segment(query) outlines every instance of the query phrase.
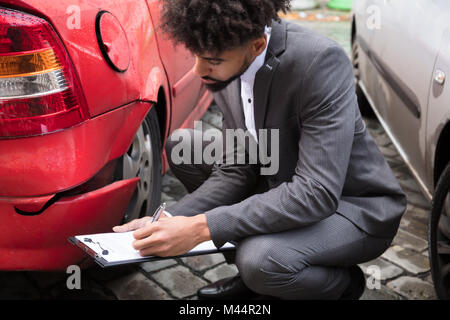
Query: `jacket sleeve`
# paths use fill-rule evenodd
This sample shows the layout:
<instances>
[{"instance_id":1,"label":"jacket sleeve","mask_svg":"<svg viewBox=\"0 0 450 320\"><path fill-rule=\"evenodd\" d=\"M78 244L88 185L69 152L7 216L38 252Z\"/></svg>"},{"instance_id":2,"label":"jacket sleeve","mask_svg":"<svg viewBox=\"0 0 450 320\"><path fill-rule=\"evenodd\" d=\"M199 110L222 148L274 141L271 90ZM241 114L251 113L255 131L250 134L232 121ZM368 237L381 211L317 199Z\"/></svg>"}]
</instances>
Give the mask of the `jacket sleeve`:
<instances>
[{"instance_id":1,"label":"jacket sleeve","mask_svg":"<svg viewBox=\"0 0 450 320\"><path fill-rule=\"evenodd\" d=\"M317 54L307 69L298 91L297 104L301 126L298 160L292 180L261 194L254 195L234 205L219 207L206 212L206 216L212 239L218 248L226 242L257 234L273 233L306 226L326 218L336 211L344 183L353 142L355 121L355 113L358 107L354 87L353 69L350 61L343 49L336 45L331 45Z\"/></svg>"}]
</instances>

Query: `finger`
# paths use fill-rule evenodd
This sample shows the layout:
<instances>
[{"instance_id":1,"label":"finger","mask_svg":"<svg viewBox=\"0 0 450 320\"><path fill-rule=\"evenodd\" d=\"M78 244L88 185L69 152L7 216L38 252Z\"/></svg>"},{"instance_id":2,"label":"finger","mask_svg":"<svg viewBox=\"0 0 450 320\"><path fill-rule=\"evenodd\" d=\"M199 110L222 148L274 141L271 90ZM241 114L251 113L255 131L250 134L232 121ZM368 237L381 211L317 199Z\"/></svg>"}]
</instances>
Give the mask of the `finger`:
<instances>
[{"instance_id":1,"label":"finger","mask_svg":"<svg viewBox=\"0 0 450 320\"><path fill-rule=\"evenodd\" d=\"M116 232L126 232L130 230L131 230L131 228L130 223L129 223L122 225L113 227L113 231Z\"/></svg>"},{"instance_id":2,"label":"finger","mask_svg":"<svg viewBox=\"0 0 450 320\"><path fill-rule=\"evenodd\" d=\"M126 232L138 229L141 221L140 220L142 219L135 219L123 225L113 227L113 231L116 232Z\"/></svg>"},{"instance_id":3,"label":"finger","mask_svg":"<svg viewBox=\"0 0 450 320\"><path fill-rule=\"evenodd\" d=\"M153 248L144 248L146 249L139 250L139 252L140 256L144 257L149 256L156 256L157 254L155 253Z\"/></svg>"},{"instance_id":4,"label":"finger","mask_svg":"<svg viewBox=\"0 0 450 320\"><path fill-rule=\"evenodd\" d=\"M162 257L167 256L166 251L168 250L164 247L156 246L152 247L147 247L140 250L139 249L139 254L142 256L158 256Z\"/></svg>"},{"instance_id":5,"label":"finger","mask_svg":"<svg viewBox=\"0 0 450 320\"><path fill-rule=\"evenodd\" d=\"M152 236L139 240L134 240L132 244L134 249L137 250L142 250L148 248L156 247L161 245L163 242L158 239L154 236Z\"/></svg>"},{"instance_id":6,"label":"finger","mask_svg":"<svg viewBox=\"0 0 450 320\"><path fill-rule=\"evenodd\" d=\"M114 226L112 229L113 231L119 233L128 231L127 230L127 225L122 225L118 226Z\"/></svg>"},{"instance_id":7,"label":"finger","mask_svg":"<svg viewBox=\"0 0 450 320\"><path fill-rule=\"evenodd\" d=\"M151 222L147 223L143 226L139 228L133 233L133 237L137 240L140 240L151 236L157 229L159 224L157 222L155 223L149 223Z\"/></svg>"}]
</instances>

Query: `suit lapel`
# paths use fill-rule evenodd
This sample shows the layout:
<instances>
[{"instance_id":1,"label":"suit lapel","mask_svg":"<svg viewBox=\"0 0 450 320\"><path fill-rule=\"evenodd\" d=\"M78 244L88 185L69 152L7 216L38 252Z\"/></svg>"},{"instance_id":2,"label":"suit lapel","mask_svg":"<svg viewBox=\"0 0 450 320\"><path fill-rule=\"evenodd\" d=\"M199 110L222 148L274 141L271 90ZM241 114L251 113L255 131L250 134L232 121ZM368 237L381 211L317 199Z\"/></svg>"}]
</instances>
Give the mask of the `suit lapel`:
<instances>
[{"instance_id":1,"label":"suit lapel","mask_svg":"<svg viewBox=\"0 0 450 320\"><path fill-rule=\"evenodd\" d=\"M264 126L265 117L268 106L268 101L271 83L275 72L279 64L279 60L268 51L267 54L271 56L259 70L256 74L254 86L254 107L255 126L257 134Z\"/></svg>"},{"instance_id":2,"label":"suit lapel","mask_svg":"<svg viewBox=\"0 0 450 320\"><path fill-rule=\"evenodd\" d=\"M269 42L269 46L267 51L264 65L256 72L254 87L254 106L255 126L257 134L264 126L265 118L268 105L268 101L271 84L273 77L280 62L277 56L284 52L286 45L286 22L282 19L280 23L273 21L272 26L271 37Z\"/></svg>"}]
</instances>

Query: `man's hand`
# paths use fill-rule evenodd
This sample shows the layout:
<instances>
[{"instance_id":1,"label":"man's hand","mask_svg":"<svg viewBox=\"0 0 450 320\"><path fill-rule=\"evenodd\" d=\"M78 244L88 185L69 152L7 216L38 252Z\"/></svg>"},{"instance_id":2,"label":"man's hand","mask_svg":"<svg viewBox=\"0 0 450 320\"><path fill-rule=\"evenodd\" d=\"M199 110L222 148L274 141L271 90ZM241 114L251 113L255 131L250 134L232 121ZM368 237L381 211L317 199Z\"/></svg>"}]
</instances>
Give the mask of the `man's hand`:
<instances>
[{"instance_id":1,"label":"man's hand","mask_svg":"<svg viewBox=\"0 0 450 320\"><path fill-rule=\"evenodd\" d=\"M145 226L146 223L149 222L151 223L153 217L147 216L144 217L139 219L135 219L125 224L118 226L113 227L113 231L116 232L127 232L136 230ZM162 219L168 218L164 213L162 213L159 218L159 220L164 220Z\"/></svg>"},{"instance_id":2,"label":"man's hand","mask_svg":"<svg viewBox=\"0 0 450 320\"><path fill-rule=\"evenodd\" d=\"M176 216L169 218L161 218L153 223L151 223L151 217L146 217L134 220L127 224L119 227L114 227L113 231L122 232L136 230L133 234L136 240L133 243L133 247L143 256L153 255L163 257L180 255L186 253L200 243L204 241L210 240L210 233L207 224L205 214L201 214L193 217Z\"/></svg>"}]
</instances>

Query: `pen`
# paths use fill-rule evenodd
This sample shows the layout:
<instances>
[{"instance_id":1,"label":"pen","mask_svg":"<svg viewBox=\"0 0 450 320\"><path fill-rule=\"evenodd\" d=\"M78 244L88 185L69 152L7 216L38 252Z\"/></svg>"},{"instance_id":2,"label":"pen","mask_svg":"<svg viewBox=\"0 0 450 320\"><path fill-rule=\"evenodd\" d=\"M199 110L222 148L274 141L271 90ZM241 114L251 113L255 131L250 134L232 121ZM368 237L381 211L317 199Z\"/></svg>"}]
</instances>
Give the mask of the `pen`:
<instances>
[{"instance_id":1,"label":"pen","mask_svg":"<svg viewBox=\"0 0 450 320\"><path fill-rule=\"evenodd\" d=\"M152 223L158 220L162 212L164 212L166 205L166 203L163 203L163 204L159 206L159 207L155 212L153 216Z\"/></svg>"}]
</instances>

